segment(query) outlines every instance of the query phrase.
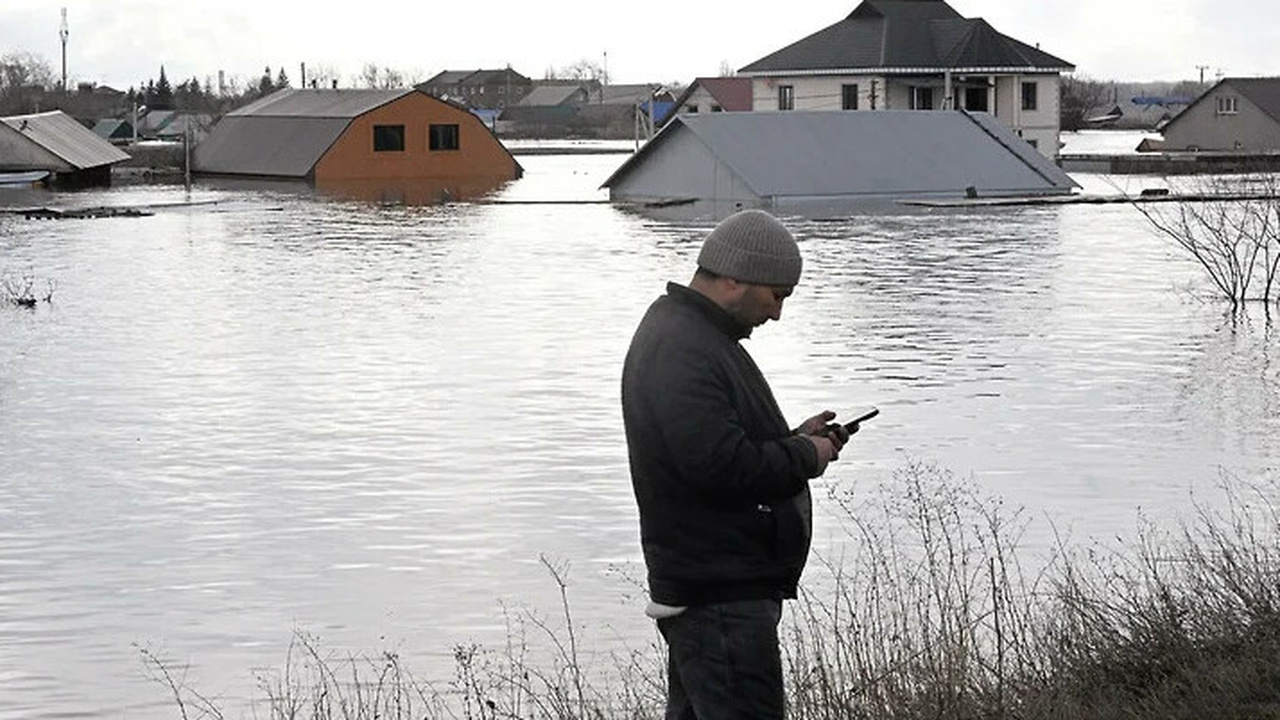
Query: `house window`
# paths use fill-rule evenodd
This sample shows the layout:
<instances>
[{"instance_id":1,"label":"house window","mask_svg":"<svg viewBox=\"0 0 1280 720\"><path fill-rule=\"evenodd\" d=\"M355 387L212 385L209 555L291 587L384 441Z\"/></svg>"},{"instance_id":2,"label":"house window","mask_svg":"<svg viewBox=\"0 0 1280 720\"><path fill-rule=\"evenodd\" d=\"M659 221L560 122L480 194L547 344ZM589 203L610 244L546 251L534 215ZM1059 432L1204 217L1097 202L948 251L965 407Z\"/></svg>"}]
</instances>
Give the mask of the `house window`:
<instances>
[{"instance_id":1,"label":"house window","mask_svg":"<svg viewBox=\"0 0 1280 720\"><path fill-rule=\"evenodd\" d=\"M858 110L858 84L845 84L841 86L842 102L842 110Z\"/></svg>"},{"instance_id":2,"label":"house window","mask_svg":"<svg viewBox=\"0 0 1280 720\"><path fill-rule=\"evenodd\" d=\"M790 85L780 85L778 88L778 110L794 110L794 86Z\"/></svg>"},{"instance_id":3,"label":"house window","mask_svg":"<svg viewBox=\"0 0 1280 720\"><path fill-rule=\"evenodd\" d=\"M373 146L374 152L403 152L405 148L405 130L404 125L375 125L373 129Z\"/></svg>"},{"instance_id":4,"label":"house window","mask_svg":"<svg viewBox=\"0 0 1280 720\"><path fill-rule=\"evenodd\" d=\"M698 113L698 105L693 103L686 105L685 110L687 113L694 114Z\"/></svg>"},{"instance_id":5,"label":"house window","mask_svg":"<svg viewBox=\"0 0 1280 720\"><path fill-rule=\"evenodd\" d=\"M710 111L713 113L723 112L723 108L717 104L712 104L710 107Z\"/></svg>"},{"instance_id":6,"label":"house window","mask_svg":"<svg viewBox=\"0 0 1280 720\"><path fill-rule=\"evenodd\" d=\"M1034 149L1038 149L1038 140L1034 139L1026 139L1026 142Z\"/></svg>"},{"instance_id":7,"label":"house window","mask_svg":"<svg viewBox=\"0 0 1280 720\"><path fill-rule=\"evenodd\" d=\"M919 110L930 110L934 109L933 101L934 89L930 87L916 87L912 86L910 96L910 109Z\"/></svg>"},{"instance_id":8,"label":"house window","mask_svg":"<svg viewBox=\"0 0 1280 720\"><path fill-rule=\"evenodd\" d=\"M1021 84L1021 106L1023 111L1036 111L1038 106L1037 99L1037 82L1025 82Z\"/></svg>"},{"instance_id":9,"label":"house window","mask_svg":"<svg viewBox=\"0 0 1280 720\"><path fill-rule=\"evenodd\" d=\"M458 150L460 146L459 137L459 124L431 124L429 128L429 151Z\"/></svg>"},{"instance_id":10,"label":"house window","mask_svg":"<svg viewBox=\"0 0 1280 720\"><path fill-rule=\"evenodd\" d=\"M1237 98L1233 96L1221 96L1216 99L1217 109L1217 114L1237 114Z\"/></svg>"}]
</instances>

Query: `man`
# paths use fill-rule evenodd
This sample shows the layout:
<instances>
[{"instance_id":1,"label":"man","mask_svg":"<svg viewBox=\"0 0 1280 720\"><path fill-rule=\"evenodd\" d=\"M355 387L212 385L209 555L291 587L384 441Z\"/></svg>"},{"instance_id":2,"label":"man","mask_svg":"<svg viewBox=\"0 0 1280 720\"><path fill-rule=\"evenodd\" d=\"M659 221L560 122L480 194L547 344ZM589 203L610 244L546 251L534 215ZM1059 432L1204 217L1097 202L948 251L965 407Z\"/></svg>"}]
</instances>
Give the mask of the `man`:
<instances>
[{"instance_id":1,"label":"man","mask_svg":"<svg viewBox=\"0 0 1280 720\"><path fill-rule=\"evenodd\" d=\"M622 407L651 601L646 612L656 619L669 650L667 720L715 720L721 718L783 718L785 701L777 629L783 599L794 598L811 539L811 501L807 480L822 475L849 437L828 410L790 430L763 375L740 342L768 320L777 320L801 273L802 259L792 234L767 212L746 209L725 219L703 240L694 277L687 288L672 282L651 306L636 330L625 360L622 381Z\"/></svg>"}]
</instances>

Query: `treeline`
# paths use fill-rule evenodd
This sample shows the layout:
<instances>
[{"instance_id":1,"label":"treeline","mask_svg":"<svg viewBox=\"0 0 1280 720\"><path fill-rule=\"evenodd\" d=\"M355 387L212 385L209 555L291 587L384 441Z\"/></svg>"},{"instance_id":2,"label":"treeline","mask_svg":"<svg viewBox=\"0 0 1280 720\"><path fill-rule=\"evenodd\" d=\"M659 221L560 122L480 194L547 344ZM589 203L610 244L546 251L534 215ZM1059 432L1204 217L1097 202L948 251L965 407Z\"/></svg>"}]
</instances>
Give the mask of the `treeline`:
<instances>
[{"instance_id":1,"label":"treeline","mask_svg":"<svg viewBox=\"0 0 1280 720\"><path fill-rule=\"evenodd\" d=\"M1082 75L1063 75L1060 88L1060 123L1062 131L1075 131L1090 126L1089 119L1096 116L1103 115L1115 108L1134 110L1132 99L1139 96L1156 96L1194 100L1210 88L1212 84L1191 80L1175 82L1150 82L1144 83L1105 81L1095 80ZM1113 126L1152 129L1152 118L1138 116L1131 112L1135 116L1117 122Z\"/></svg>"},{"instance_id":2,"label":"treeline","mask_svg":"<svg viewBox=\"0 0 1280 720\"><path fill-rule=\"evenodd\" d=\"M71 83L64 90L50 63L30 52L11 52L0 56L0 115L14 115L60 109L84 121L106 117L122 117L141 107L153 110L170 110L219 117L227 112L279 89L293 87L289 73L283 68L265 67L261 75L251 78L219 76L172 81L162 64L157 75L126 89L101 87L91 83ZM360 74L348 81L349 86L372 87L400 87L418 82L416 76L369 64L365 66ZM339 81L337 73L326 65L305 69L306 77L299 79L310 87L335 87Z\"/></svg>"}]
</instances>

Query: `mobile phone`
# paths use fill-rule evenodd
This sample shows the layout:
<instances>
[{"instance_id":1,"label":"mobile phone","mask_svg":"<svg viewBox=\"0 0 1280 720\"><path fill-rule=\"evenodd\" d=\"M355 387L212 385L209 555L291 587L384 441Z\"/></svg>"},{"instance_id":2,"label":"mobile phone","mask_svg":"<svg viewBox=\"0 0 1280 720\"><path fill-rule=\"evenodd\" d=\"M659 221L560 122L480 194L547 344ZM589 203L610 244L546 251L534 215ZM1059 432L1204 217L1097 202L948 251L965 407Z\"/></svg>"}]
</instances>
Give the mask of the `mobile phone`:
<instances>
[{"instance_id":1,"label":"mobile phone","mask_svg":"<svg viewBox=\"0 0 1280 720\"><path fill-rule=\"evenodd\" d=\"M851 434L857 431L859 424L878 415L880 410L877 407L872 406L860 409L855 414L853 418L844 424L845 430Z\"/></svg>"}]
</instances>

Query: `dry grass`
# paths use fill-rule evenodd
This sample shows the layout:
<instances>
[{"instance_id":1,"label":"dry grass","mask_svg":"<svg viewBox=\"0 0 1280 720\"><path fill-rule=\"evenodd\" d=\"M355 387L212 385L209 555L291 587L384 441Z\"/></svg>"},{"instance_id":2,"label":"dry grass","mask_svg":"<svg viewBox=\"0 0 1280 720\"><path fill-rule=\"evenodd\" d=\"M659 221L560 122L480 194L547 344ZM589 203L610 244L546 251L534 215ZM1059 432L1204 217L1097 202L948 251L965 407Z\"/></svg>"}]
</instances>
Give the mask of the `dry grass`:
<instances>
[{"instance_id":1,"label":"dry grass","mask_svg":"<svg viewBox=\"0 0 1280 720\"><path fill-rule=\"evenodd\" d=\"M1133 542L1076 548L1063 541L1030 572L1019 561L1025 516L937 467L912 462L899 470L889 484L871 491L834 494L848 521L849 538L840 558L821 557L807 572L802 597L790 605L781 634L792 719L1056 719L1280 718L1280 483L1222 479L1223 501L1193 503L1193 517L1172 530L1141 520ZM282 671L260 678L261 705L272 720L392 719L659 718L662 714L666 663L660 644L604 657L583 653L582 636L570 613L568 567L543 560L562 597L554 622L529 611L506 612L508 641L502 648L455 647L455 677L440 688L411 677L397 654L384 653L368 659L324 656L313 639L298 636ZM153 655L143 657L188 716L222 718L213 703L193 692Z\"/></svg>"}]
</instances>

